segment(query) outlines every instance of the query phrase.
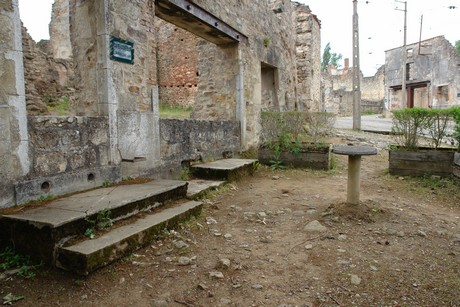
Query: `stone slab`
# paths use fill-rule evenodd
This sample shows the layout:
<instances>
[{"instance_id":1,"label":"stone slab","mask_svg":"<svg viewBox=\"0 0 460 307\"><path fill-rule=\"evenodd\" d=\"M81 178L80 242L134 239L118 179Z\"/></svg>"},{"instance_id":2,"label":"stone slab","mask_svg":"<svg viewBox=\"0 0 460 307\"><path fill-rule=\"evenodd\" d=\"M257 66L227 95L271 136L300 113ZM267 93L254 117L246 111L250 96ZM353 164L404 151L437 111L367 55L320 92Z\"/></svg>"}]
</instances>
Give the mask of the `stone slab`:
<instances>
[{"instance_id":1,"label":"stone slab","mask_svg":"<svg viewBox=\"0 0 460 307\"><path fill-rule=\"evenodd\" d=\"M39 227L40 224L54 228L78 219L82 219L89 216L106 209L112 210L162 193L179 188L187 184L185 181L164 180L155 180L148 183L132 185L123 185L99 189L77 194L64 198L56 200L45 206L28 210L21 213L9 215L5 215L6 218L27 221L34 224Z\"/></svg>"},{"instance_id":2,"label":"stone slab","mask_svg":"<svg viewBox=\"0 0 460 307\"><path fill-rule=\"evenodd\" d=\"M191 166L194 168L210 169L221 170L234 170L244 166L251 165L256 162L258 161L254 159L224 159L222 160L214 161L212 162L195 165Z\"/></svg>"},{"instance_id":3,"label":"stone slab","mask_svg":"<svg viewBox=\"0 0 460 307\"><path fill-rule=\"evenodd\" d=\"M198 197L204 193L210 190L212 190L217 188L226 183L224 182L226 181L215 181L209 180L195 179L197 180L192 180L188 181L188 183L187 198L192 199Z\"/></svg>"},{"instance_id":4,"label":"stone slab","mask_svg":"<svg viewBox=\"0 0 460 307\"><path fill-rule=\"evenodd\" d=\"M105 234L95 239L83 241L72 246L64 247L60 248L57 262L57 266L66 269L71 270L83 275L86 275L98 268L116 260L133 251L147 244L161 231L165 228L171 229L179 223L187 218L191 215L197 215L201 212L202 202L191 201L175 207L166 209L158 213L150 215L131 224L116 228Z\"/></svg>"},{"instance_id":5,"label":"stone slab","mask_svg":"<svg viewBox=\"0 0 460 307\"><path fill-rule=\"evenodd\" d=\"M376 155L377 153L377 149L373 147L369 146L334 146L332 150L333 153L341 155L355 156L372 155Z\"/></svg>"},{"instance_id":6,"label":"stone slab","mask_svg":"<svg viewBox=\"0 0 460 307\"><path fill-rule=\"evenodd\" d=\"M226 180L226 181L238 179L246 174L252 174L254 170L254 166L257 160L251 159L225 159L217 161L195 165L191 167L192 172L196 177L204 179L215 180Z\"/></svg>"}]
</instances>

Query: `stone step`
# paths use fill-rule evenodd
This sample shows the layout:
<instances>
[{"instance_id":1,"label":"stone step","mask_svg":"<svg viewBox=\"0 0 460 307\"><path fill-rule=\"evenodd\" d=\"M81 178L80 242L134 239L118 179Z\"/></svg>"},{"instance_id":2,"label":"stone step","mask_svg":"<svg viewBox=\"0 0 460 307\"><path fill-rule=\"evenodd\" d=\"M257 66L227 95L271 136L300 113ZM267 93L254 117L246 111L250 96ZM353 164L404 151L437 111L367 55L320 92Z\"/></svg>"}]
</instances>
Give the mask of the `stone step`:
<instances>
[{"instance_id":1,"label":"stone step","mask_svg":"<svg viewBox=\"0 0 460 307\"><path fill-rule=\"evenodd\" d=\"M48 264L54 264L55 250L69 239L83 235L88 228L104 214L112 220L120 220L136 214L141 211L154 209L161 206L167 201L185 198L187 191L187 182L170 180L155 180L147 183L128 185L121 185L93 190L58 199L44 206L29 209L25 206L23 211L19 213L4 215L0 221L2 224L0 238L13 244L17 250L30 255Z\"/></svg>"},{"instance_id":2,"label":"stone step","mask_svg":"<svg viewBox=\"0 0 460 307\"><path fill-rule=\"evenodd\" d=\"M116 228L101 236L95 239L83 241L74 245L59 248L56 264L58 267L75 272L82 275L86 275L97 269L106 265L148 244L154 240L163 229L171 229L192 216L198 216L201 212L202 206L201 202L191 201L174 207L165 209L160 212L149 215L130 224Z\"/></svg>"},{"instance_id":3,"label":"stone step","mask_svg":"<svg viewBox=\"0 0 460 307\"><path fill-rule=\"evenodd\" d=\"M196 179L187 181L188 183L187 198L190 199L198 199L204 195L209 191L214 190L225 184L225 181L206 180L200 179Z\"/></svg>"},{"instance_id":4,"label":"stone step","mask_svg":"<svg viewBox=\"0 0 460 307\"><path fill-rule=\"evenodd\" d=\"M193 175L199 178L206 179L233 181L245 176L246 175L251 175L254 173L255 167L257 160L251 159L225 159L221 160L215 161L214 162L192 165L191 168Z\"/></svg>"}]
</instances>

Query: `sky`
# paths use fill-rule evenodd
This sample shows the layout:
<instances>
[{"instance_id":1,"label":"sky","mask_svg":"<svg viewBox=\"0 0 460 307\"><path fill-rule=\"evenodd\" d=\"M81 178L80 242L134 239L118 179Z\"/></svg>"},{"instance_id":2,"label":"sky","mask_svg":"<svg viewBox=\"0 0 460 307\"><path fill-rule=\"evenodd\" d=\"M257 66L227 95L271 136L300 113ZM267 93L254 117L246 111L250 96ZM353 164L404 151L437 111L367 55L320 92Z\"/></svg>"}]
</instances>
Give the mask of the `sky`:
<instances>
[{"instance_id":1,"label":"sky","mask_svg":"<svg viewBox=\"0 0 460 307\"><path fill-rule=\"evenodd\" d=\"M364 76L372 76L385 61L385 51L403 45L404 11L394 9L396 5L403 10L405 5L394 0L358 0L359 31L360 43L360 66ZM422 40L443 35L453 44L460 39L460 0L407 0L407 44L418 42L420 35L421 15L423 15ZM331 51L342 54L344 58L349 58L352 66L352 32L353 0L297 0L297 2L307 4L321 22L321 54L327 42L331 44ZM19 0L20 15L26 27L34 40L49 39L48 26L50 19L52 0ZM449 9L449 6L455 6L457 9Z\"/></svg>"}]
</instances>

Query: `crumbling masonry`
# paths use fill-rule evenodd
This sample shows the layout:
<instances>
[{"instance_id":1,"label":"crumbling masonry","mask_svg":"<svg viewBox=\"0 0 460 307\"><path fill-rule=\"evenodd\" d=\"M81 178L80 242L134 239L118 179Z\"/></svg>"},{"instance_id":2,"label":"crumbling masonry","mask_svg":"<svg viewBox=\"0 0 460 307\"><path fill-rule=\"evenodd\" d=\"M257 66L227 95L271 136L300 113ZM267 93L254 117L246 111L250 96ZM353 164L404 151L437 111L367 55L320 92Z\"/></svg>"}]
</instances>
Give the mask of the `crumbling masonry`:
<instances>
[{"instance_id":1,"label":"crumbling masonry","mask_svg":"<svg viewBox=\"0 0 460 307\"><path fill-rule=\"evenodd\" d=\"M258 119L261 109L320 111L320 23L307 6L285 0L256 1L248 0L213 1L209 0L146 0L132 1L110 0L57 0L53 7L53 19L50 25L51 41L47 44L33 44L26 32L22 33L17 0L0 0L0 161L0 207L8 207L49 195L58 195L100 186L104 181L118 181L127 176L172 177L177 175L183 162L220 158L224 155L236 154L258 144L259 129ZM168 120L160 118L158 109L159 101L193 106L192 120ZM120 62L110 54L114 39L134 47L133 63ZM59 114L57 106L69 104L65 114Z\"/></svg>"}]
</instances>

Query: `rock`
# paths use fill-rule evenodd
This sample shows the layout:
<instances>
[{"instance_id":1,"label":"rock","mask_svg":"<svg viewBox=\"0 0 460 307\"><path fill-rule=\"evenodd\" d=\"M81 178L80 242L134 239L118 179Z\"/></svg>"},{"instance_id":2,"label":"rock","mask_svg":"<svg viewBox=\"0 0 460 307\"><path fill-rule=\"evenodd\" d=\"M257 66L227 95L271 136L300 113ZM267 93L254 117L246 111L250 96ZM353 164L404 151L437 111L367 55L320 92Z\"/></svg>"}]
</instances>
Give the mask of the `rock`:
<instances>
[{"instance_id":1,"label":"rock","mask_svg":"<svg viewBox=\"0 0 460 307\"><path fill-rule=\"evenodd\" d=\"M454 236L454 242L460 242L460 234L458 234Z\"/></svg>"},{"instance_id":2,"label":"rock","mask_svg":"<svg viewBox=\"0 0 460 307\"><path fill-rule=\"evenodd\" d=\"M223 305L229 305L233 302L229 299L223 298L220 300L220 304Z\"/></svg>"},{"instance_id":3,"label":"rock","mask_svg":"<svg viewBox=\"0 0 460 307\"><path fill-rule=\"evenodd\" d=\"M188 244L181 240L178 241L174 240L173 243L174 244L176 248L180 249L184 248L188 248L189 246Z\"/></svg>"},{"instance_id":4,"label":"rock","mask_svg":"<svg viewBox=\"0 0 460 307\"><path fill-rule=\"evenodd\" d=\"M227 239L231 239L232 237L232 235L228 233L224 235L224 238Z\"/></svg>"},{"instance_id":5,"label":"rock","mask_svg":"<svg viewBox=\"0 0 460 307\"><path fill-rule=\"evenodd\" d=\"M402 231L400 231L395 234L399 237L404 237L405 235L406 234Z\"/></svg>"},{"instance_id":6,"label":"rock","mask_svg":"<svg viewBox=\"0 0 460 307\"><path fill-rule=\"evenodd\" d=\"M351 283L354 285L360 285L362 281L362 279L356 275L351 275Z\"/></svg>"},{"instance_id":7,"label":"rock","mask_svg":"<svg viewBox=\"0 0 460 307\"><path fill-rule=\"evenodd\" d=\"M427 234L423 231L422 230L418 230L416 234L421 237L426 238L427 238Z\"/></svg>"},{"instance_id":8,"label":"rock","mask_svg":"<svg viewBox=\"0 0 460 307\"><path fill-rule=\"evenodd\" d=\"M209 272L209 276L212 278L221 279L225 278L224 277L223 273L218 271L211 271L213 272Z\"/></svg>"},{"instance_id":9,"label":"rock","mask_svg":"<svg viewBox=\"0 0 460 307\"><path fill-rule=\"evenodd\" d=\"M259 212L258 214L257 212L257 216L259 219L263 219L267 217L267 214L264 212Z\"/></svg>"},{"instance_id":10,"label":"rock","mask_svg":"<svg viewBox=\"0 0 460 307\"><path fill-rule=\"evenodd\" d=\"M169 306L168 302L165 300L155 300L153 301L151 306L154 307L165 307Z\"/></svg>"},{"instance_id":11,"label":"rock","mask_svg":"<svg viewBox=\"0 0 460 307\"><path fill-rule=\"evenodd\" d=\"M375 272L378 271L377 267L371 265L370 267L371 271Z\"/></svg>"},{"instance_id":12,"label":"rock","mask_svg":"<svg viewBox=\"0 0 460 307\"><path fill-rule=\"evenodd\" d=\"M326 227L322 225L316 220L313 221L309 223L304 227L304 231L311 232L322 232L327 231L327 227Z\"/></svg>"},{"instance_id":13,"label":"rock","mask_svg":"<svg viewBox=\"0 0 460 307\"><path fill-rule=\"evenodd\" d=\"M272 180L279 180L280 178L280 176L276 176L276 175L272 177Z\"/></svg>"},{"instance_id":14,"label":"rock","mask_svg":"<svg viewBox=\"0 0 460 307\"><path fill-rule=\"evenodd\" d=\"M256 284L252 286L252 288L258 290L262 290L263 288L263 286L259 284Z\"/></svg>"},{"instance_id":15,"label":"rock","mask_svg":"<svg viewBox=\"0 0 460 307\"><path fill-rule=\"evenodd\" d=\"M209 225L213 224L217 224L217 222L214 218L210 217L206 217L206 223Z\"/></svg>"},{"instance_id":16,"label":"rock","mask_svg":"<svg viewBox=\"0 0 460 307\"><path fill-rule=\"evenodd\" d=\"M199 284L198 284L197 288L201 290L208 290L208 288L205 284L201 283Z\"/></svg>"},{"instance_id":17,"label":"rock","mask_svg":"<svg viewBox=\"0 0 460 307\"><path fill-rule=\"evenodd\" d=\"M316 214L317 212L317 210L315 209L309 209L308 211L307 209L307 214L312 215Z\"/></svg>"},{"instance_id":18,"label":"rock","mask_svg":"<svg viewBox=\"0 0 460 307\"><path fill-rule=\"evenodd\" d=\"M340 241L345 241L347 239L347 235L342 235L344 234L340 235L339 234L338 239Z\"/></svg>"},{"instance_id":19,"label":"rock","mask_svg":"<svg viewBox=\"0 0 460 307\"><path fill-rule=\"evenodd\" d=\"M340 249L340 248L336 250L340 253L344 253L347 251L344 249Z\"/></svg>"},{"instance_id":20,"label":"rock","mask_svg":"<svg viewBox=\"0 0 460 307\"><path fill-rule=\"evenodd\" d=\"M182 266L186 266L191 264L192 263L192 259L187 257L180 257L178 261L178 265Z\"/></svg>"},{"instance_id":21,"label":"rock","mask_svg":"<svg viewBox=\"0 0 460 307\"><path fill-rule=\"evenodd\" d=\"M231 262L229 259L224 258L219 260L219 267L222 268L226 269L230 268Z\"/></svg>"},{"instance_id":22,"label":"rock","mask_svg":"<svg viewBox=\"0 0 460 307\"><path fill-rule=\"evenodd\" d=\"M305 215L305 211L301 210L297 210L299 211L295 211L292 213L294 216L301 217Z\"/></svg>"},{"instance_id":23,"label":"rock","mask_svg":"<svg viewBox=\"0 0 460 307\"><path fill-rule=\"evenodd\" d=\"M313 249L313 245L311 244L307 244L306 246L305 244L305 249L308 250L312 250Z\"/></svg>"}]
</instances>

